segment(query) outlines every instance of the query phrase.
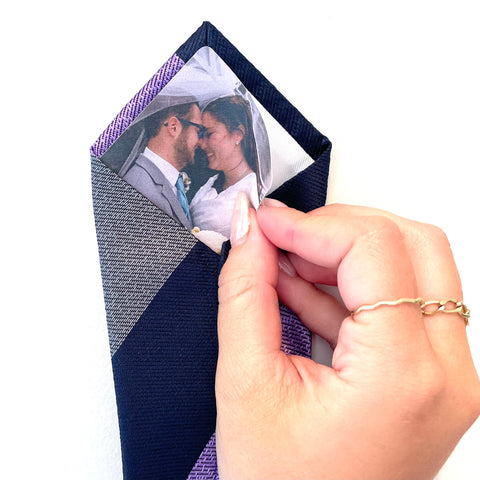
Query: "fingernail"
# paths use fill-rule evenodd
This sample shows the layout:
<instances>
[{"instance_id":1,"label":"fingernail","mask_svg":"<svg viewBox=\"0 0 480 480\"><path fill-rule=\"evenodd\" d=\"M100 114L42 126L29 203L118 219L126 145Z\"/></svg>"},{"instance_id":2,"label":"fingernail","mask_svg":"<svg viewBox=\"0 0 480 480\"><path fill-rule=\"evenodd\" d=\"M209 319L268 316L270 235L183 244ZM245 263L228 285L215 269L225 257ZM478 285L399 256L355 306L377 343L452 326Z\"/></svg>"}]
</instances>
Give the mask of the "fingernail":
<instances>
[{"instance_id":1,"label":"fingernail","mask_svg":"<svg viewBox=\"0 0 480 480\"><path fill-rule=\"evenodd\" d=\"M275 207L287 207L287 205L280 201L274 199L268 198L264 198L262 201L260 206Z\"/></svg>"},{"instance_id":2,"label":"fingernail","mask_svg":"<svg viewBox=\"0 0 480 480\"><path fill-rule=\"evenodd\" d=\"M297 273L294 266L290 260L285 254L281 253L280 252L278 261L278 265L281 271L282 271L286 274L291 277L293 277L297 276Z\"/></svg>"},{"instance_id":3,"label":"fingernail","mask_svg":"<svg viewBox=\"0 0 480 480\"><path fill-rule=\"evenodd\" d=\"M237 246L245 242L250 227L249 212L249 201L245 192L239 192L236 198L231 223L231 230L230 239L232 247Z\"/></svg>"}]
</instances>

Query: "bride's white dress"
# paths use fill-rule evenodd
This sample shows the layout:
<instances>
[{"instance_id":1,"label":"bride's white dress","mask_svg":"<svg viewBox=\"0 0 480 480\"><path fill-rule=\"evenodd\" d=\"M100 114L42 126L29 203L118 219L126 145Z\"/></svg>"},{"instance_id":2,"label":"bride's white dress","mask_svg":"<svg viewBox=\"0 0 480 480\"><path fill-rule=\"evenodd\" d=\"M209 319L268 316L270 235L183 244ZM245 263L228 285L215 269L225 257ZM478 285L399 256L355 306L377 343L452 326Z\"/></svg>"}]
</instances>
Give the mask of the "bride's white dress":
<instances>
[{"instance_id":1,"label":"bride's white dress","mask_svg":"<svg viewBox=\"0 0 480 480\"><path fill-rule=\"evenodd\" d=\"M230 226L235 200L239 192L245 192L248 196L253 207L258 208L259 204L256 175L253 171L235 184L220 193L212 186L218 177L218 174L210 178L196 193L190 204L190 210L193 226L198 227L201 231L205 230L214 231L221 234L225 239L229 238L230 232Z\"/></svg>"}]
</instances>

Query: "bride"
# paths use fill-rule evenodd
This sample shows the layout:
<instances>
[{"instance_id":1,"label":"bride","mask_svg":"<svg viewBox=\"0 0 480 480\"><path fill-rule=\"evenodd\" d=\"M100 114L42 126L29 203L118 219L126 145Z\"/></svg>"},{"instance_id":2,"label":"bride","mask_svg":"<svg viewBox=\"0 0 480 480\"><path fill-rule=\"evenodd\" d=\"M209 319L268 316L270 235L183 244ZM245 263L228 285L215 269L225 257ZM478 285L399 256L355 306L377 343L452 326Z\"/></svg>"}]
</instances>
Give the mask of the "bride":
<instances>
[{"instance_id":1,"label":"bride","mask_svg":"<svg viewBox=\"0 0 480 480\"><path fill-rule=\"evenodd\" d=\"M200 146L207 156L210 169L220 172L211 177L196 193L190 204L190 209L193 225L202 231L206 230L216 232L222 235L225 241L230 235L230 223L236 197L239 191L247 193L252 206L258 208L259 200L257 176L257 153L252 124L252 119L248 102L240 96L230 96L217 99L208 104L202 114L202 123L204 127L203 137L199 140Z\"/></svg>"}]
</instances>

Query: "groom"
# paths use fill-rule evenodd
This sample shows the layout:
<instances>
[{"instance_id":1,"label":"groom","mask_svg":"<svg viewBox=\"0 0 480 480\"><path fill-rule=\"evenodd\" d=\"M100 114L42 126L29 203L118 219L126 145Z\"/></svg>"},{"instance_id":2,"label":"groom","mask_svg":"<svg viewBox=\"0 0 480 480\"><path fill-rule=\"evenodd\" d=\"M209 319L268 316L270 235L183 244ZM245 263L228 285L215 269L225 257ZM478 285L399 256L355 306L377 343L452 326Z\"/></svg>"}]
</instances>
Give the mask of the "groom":
<instances>
[{"instance_id":1,"label":"groom","mask_svg":"<svg viewBox=\"0 0 480 480\"><path fill-rule=\"evenodd\" d=\"M164 212L188 229L192 229L192 224L181 172L187 165L193 164L195 151L203 134L204 128L201 124L201 114L198 104L194 102L172 106L157 112L148 117L145 122L145 131L148 141L147 146L124 176L124 180L141 193Z\"/></svg>"}]
</instances>

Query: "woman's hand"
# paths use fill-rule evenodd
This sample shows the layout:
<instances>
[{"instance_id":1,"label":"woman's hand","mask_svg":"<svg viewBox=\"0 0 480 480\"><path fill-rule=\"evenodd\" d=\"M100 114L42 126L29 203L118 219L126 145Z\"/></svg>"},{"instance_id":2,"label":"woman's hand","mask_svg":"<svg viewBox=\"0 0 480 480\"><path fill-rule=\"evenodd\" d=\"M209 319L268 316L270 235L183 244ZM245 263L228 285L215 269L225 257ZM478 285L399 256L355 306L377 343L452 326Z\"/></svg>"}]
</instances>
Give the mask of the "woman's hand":
<instances>
[{"instance_id":1,"label":"woman's hand","mask_svg":"<svg viewBox=\"0 0 480 480\"><path fill-rule=\"evenodd\" d=\"M383 307L350 315L350 311L379 301L421 297L427 300L462 299L461 283L447 239L438 228L409 221L386 213L364 208L334 205L305 214L286 207L278 208L278 202L266 202L257 212L246 208L244 196L240 198L232 223L232 249L219 279L219 357L216 381L217 409L217 452L220 477L226 479L311 479L316 478L415 479L432 478L444 463L461 437L479 415L480 389L467 341L464 321L460 315L440 313L424 317L418 305L410 304ZM301 357L281 353L281 325L278 306L278 298L291 308L312 331L326 339L334 349L332 369ZM313 284L337 284L345 307L317 288ZM278 248L288 252L288 257L282 255L279 268Z\"/></svg>"}]
</instances>

